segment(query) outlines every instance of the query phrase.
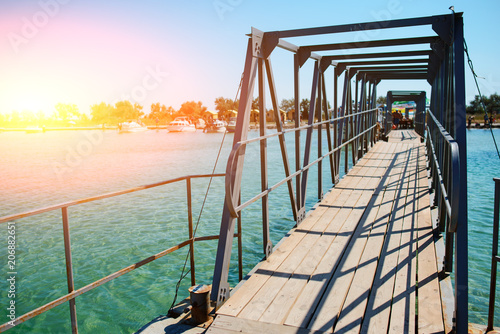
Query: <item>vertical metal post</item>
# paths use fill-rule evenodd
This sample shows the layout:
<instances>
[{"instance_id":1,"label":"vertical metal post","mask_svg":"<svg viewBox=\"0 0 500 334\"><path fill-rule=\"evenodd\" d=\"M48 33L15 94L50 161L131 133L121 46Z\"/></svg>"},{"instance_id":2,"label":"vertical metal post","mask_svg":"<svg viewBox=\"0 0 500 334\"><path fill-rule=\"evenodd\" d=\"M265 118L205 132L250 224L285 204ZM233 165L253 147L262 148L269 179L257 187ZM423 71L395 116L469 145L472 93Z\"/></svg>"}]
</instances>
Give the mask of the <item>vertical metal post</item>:
<instances>
[{"instance_id":1,"label":"vertical metal post","mask_svg":"<svg viewBox=\"0 0 500 334\"><path fill-rule=\"evenodd\" d=\"M355 92L356 90L355 96L356 94L354 113L358 113L363 110L363 109L359 100L359 94L358 90L359 88L359 84L358 75L356 75L356 79ZM353 153L355 152L354 146L358 150L359 150L359 139L356 139L354 142L357 144L353 144ZM357 163L357 159L360 158L359 153L358 151L357 157L354 153L353 156L353 166ZM353 134L356 136L360 133L359 132L358 126ZM356 114L356 120L360 121L360 116ZM357 121L356 124L358 123Z\"/></svg>"},{"instance_id":2,"label":"vertical metal post","mask_svg":"<svg viewBox=\"0 0 500 334\"><path fill-rule=\"evenodd\" d=\"M237 237L238 255L238 268L239 280L240 282L243 278L243 265L242 244L242 215L240 211L240 214L237 219L237 229L238 233ZM241 190L240 193L240 197L239 195L238 205L242 204L241 203Z\"/></svg>"},{"instance_id":3,"label":"vertical metal post","mask_svg":"<svg viewBox=\"0 0 500 334\"><path fill-rule=\"evenodd\" d=\"M338 131L338 145L342 145L343 141L344 127L344 125L346 121L346 112L348 93L348 88L350 80L349 74L349 70L348 68L345 72L344 84L342 100L341 105L342 110L339 116L341 118L340 121L340 125ZM339 171L340 169L340 156L341 152L339 149L337 152L338 156L339 166ZM344 146L344 150L348 150L348 148ZM346 158L346 162L347 164L347 160Z\"/></svg>"},{"instance_id":4,"label":"vertical metal post","mask_svg":"<svg viewBox=\"0 0 500 334\"><path fill-rule=\"evenodd\" d=\"M331 119L331 114L329 113L328 106L328 102L326 96L327 96L326 91L326 87L324 75L322 75L322 93L324 98L323 99L323 107L326 121ZM328 152L332 151L332 140L331 136L332 136L330 129L330 123L326 123L326 132L327 136ZM334 163L334 159L333 154L329 156L330 169L332 184L335 184Z\"/></svg>"},{"instance_id":5,"label":"vertical metal post","mask_svg":"<svg viewBox=\"0 0 500 334\"><path fill-rule=\"evenodd\" d=\"M455 248L455 275L455 284L456 312L455 316L458 333L468 333L468 242L467 183L467 161L466 126L465 79L464 44L463 35L463 17L455 17L454 28L454 35L455 39L453 43L455 92L454 97L455 123L454 127L455 131L455 139L459 146L460 166L460 178L461 184L459 194L459 208Z\"/></svg>"},{"instance_id":6,"label":"vertical metal post","mask_svg":"<svg viewBox=\"0 0 500 334\"><path fill-rule=\"evenodd\" d=\"M339 132L339 123L336 119L338 118L338 79L339 75L337 67L335 65L334 72L334 104L333 117L335 120L333 124L333 129L334 129L333 133L334 141L333 145L336 149L339 145L338 138L340 137ZM340 161L339 163L340 152L336 152L334 155L334 184L337 184L339 181Z\"/></svg>"},{"instance_id":7,"label":"vertical metal post","mask_svg":"<svg viewBox=\"0 0 500 334\"><path fill-rule=\"evenodd\" d=\"M347 84L344 91L346 95L344 115L347 123L345 127L345 138L344 142L348 142L352 138L353 134L353 128L354 116L352 110L352 102L351 104L352 96L352 92L350 71L345 72L348 74L348 79ZM347 175L349 168L349 164L348 166L349 158L348 159L349 151L349 144L344 147L344 155L345 153L344 160L344 171ZM354 144L354 140L351 144L351 148L353 151ZM353 165L355 164L353 160Z\"/></svg>"},{"instance_id":8,"label":"vertical metal post","mask_svg":"<svg viewBox=\"0 0 500 334\"><path fill-rule=\"evenodd\" d=\"M272 249L272 245L269 232L269 199L267 194L262 199L262 216L263 238L263 250L266 260L271 255ZM263 191L267 190L268 186L267 145L267 139L261 139L260 144L261 177L261 190ZM258 73L259 95L259 108L261 111L265 111L265 91L264 68L263 70L264 63L264 59L258 59ZM266 121L265 117L259 117L260 127L259 125L260 132L260 136L264 136L266 131Z\"/></svg>"},{"instance_id":9,"label":"vertical metal post","mask_svg":"<svg viewBox=\"0 0 500 334\"><path fill-rule=\"evenodd\" d=\"M456 260L456 292L458 309L457 310L457 331L465 333L468 331L468 239L467 186L462 186L460 192L459 219L456 238L456 248L455 252ZM466 159L467 155L466 146L466 126L465 93L464 52L463 29L463 21L462 17L457 17L454 24L455 30L454 32L455 40L453 44L455 73L454 77L455 81L455 93L454 97L455 111L455 124L456 139L460 148L460 179L463 185L467 185L467 164Z\"/></svg>"},{"instance_id":10,"label":"vertical metal post","mask_svg":"<svg viewBox=\"0 0 500 334\"><path fill-rule=\"evenodd\" d=\"M288 157L288 153L286 147L285 136L283 132L283 126L281 120L278 101L277 93L270 59L265 59L265 64L270 93L273 107L275 115L277 118L276 122L277 130L280 134L278 135L280 146L283 164L285 172L286 177L288 177L292 174ZM293 215L296 222L298 219L298 211L295 199L292 180L288 180L287 183L291 204Z\"/></svg>"},{"instance_id":11,"label":"vertical metal post","mask_svg":"<svg viewBox=\"0 0 500 334\"><path fill-rule=\"evenodd\" d=\"M366 81L366 74L362 76L361 83L360 102L360 106L359 111L365 111L366 109L366 101L367 103L366 94L367 94L366 89L367 82ZM357 157L360 158L362 157L363 138L362 137L355 140L356 144L357 152ZM356 134L357 134L361 133L362 129L362 119L363 119L361 115L357 115L357 119Z\"/></svg>"},{"instance_id":12,"label":"vertical metal post","mask_svg":"<svg viewBox=\"0 0 500 334\"><path fill-rule=\"evenodd\" d=\"M186 177L187 197L188 221L189 238L190 242L189 246L190 258L190 265L191 271L190 269L191 279L191 286L196 285L195 268L194 249L194 236L193 229L192 206L192 200L191 181L191 177Z\"/></svg>"},{"instance_id":13,"label":"vertical metal post","mask_svg":"<svg viewBox=\"0 0 500 334\"><path fill-rule=\"evenodd\" d=\"M301 120L300 107L300 84L299 80L300 76L300 68L298 56L297 54L294 54L294 91L295 117L295 126L296 128L300 127ZM301 222L304 217L304 212L305 208L302 207L301 180L301 175L302 174L298 173L295 180L296 190L296 203L299 214L299 217L297 221L297 226ZM299 171L301 168L300 143L300 131L295 131L295 159L296 171Z\"/></svg>"},{"instance_id":14,"label":"vertical metal post","mask_svg":"<svg viewBox=\"0 0 500 334\"><path fill-rule=\"evenodd\" d=\"M233 141L233 150L237 147L239 142L247 139L250 120L250 112L257 69L257 59L261 53L262 38L263 34L256 29L252 29L252 36L248 42L243 79L238 110L238 116L236 129ZM228 283L228 277L232 246L234 234L235 221L236 217L231 213L226 199L224 206L221 222L217 252L212 285L211 300L216 302L219 308L229 296L230 287ZM235 159L234 163L229 161L226 170L226 185L232 189L232 198L230 199L233 203L237 203L240 193L244 159L244 154L239 154Z\"/></svg>"},{"instance_id":15,"label":"vertical metal post","mask_svg":"<svg viewBox=\"0 0 500 334\"><path fill-rule=\"evenodd\" d=\"M318 82L319 70L319 63L317 60L314 67L313 78L311 93L310 106L308 122L309 128L307 129L305 149L304 152L304 159L303 166L309 165L310 154L311 150L312 136L313 130L312 126L314 122L314 118L316 111L316 94ZM301 196L302 200L301 207L305 205L306 194L308 177L308 169L303 174L301 186Z\"/></svg>"},{"instance_id":16,"label":"vertical metal post","mask_svg":"<svg viewBox=\"0 0 500 334\"><path fill-rule=\"evenodd\" d=\"M500 178L494 178L495 185L494 206L493 231L492 259L491 271L490 290L489 302L488 324L486 332L492 331L494 328L495 303L497 278L497 264L500 259L497 255L498 255L499 223L499 218L500 184Z\"/></svg>"},{"instance_id":17,"label":"vertical metal post","mask_svg":"<svg viewBox=\"0 0 500 334\"><path fill-rule=\"evenodd\" d=\"M69 223L68 218L67 207L63 207L62 210L63 234L64 238L65 256L68 292L69 293L74 292L74 282L72 264L71 244L70 237ZM70 315L71 319L72 333L74 334L78 333L78 329L76 309L76 302L74 298L69 300Z\"/></svg>"},{"instance_id":18,"label":"vertical metal post","mask_svg":"<svg viewBox=\"0 0 500 334\"><path fill-rule=\"evenodd\" d=\"M322 155L322 123L321 125L322 117L322 92L323 74L324 73L320 72L318 80L318 87L317 92L318 96L316 112L319 124L318 123L317 136L318 140L317 155L320 159ZM321 200L323 198L322 179L322 171L323 165L321 159L318 163L318 200Z\"/></svg>"}]
</instances>

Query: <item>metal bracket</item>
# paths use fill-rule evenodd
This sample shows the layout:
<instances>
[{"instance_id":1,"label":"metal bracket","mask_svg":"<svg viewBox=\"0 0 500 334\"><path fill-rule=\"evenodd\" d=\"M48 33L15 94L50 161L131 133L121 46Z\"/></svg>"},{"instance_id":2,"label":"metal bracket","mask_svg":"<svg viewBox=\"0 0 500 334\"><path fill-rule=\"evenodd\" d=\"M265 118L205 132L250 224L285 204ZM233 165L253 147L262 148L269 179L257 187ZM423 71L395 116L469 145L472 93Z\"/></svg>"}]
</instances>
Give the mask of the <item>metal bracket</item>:
<instances>
[{"instance_id":1,"label":"metal bracket","mask_svg":"<svg viewBox=\"0 0 500 334\"><path fill-rule=\"evenodd\" d=\"M272 242L269 241L266 246L265 257L267 260L272 253L272 251L273 247Z\"/></svg>"},{"instance_id":2,"label":"metal bracket","mask_svg":"<svg viewBox=\"0 0 500 334\"><path fill-rule=\"evenodd\" d=\"M344 63L338 63L336 67L337 71L337 75L340 76L346 69L346 64Z\"/></svg>"},{"instance_id":3,"label":"metal bracket","mask_svg":"<svg viewBox=\"0 0 500 334\"><path fill-rule=\"evenodd\" d=\"M295 225L299 226L301 222L305 219L306 214L305 207L301 208L298 212L297 217L297 224Z\"/></svg>"},{"instance_id":4,"label":"metal bracket","mask_svg":"<svg viewBox=\"0 0 500 334\"><path fill-rule=\"evenodd\" d=\"M274 32L272 33L264 33L262 47L263 51L263 55L265 59L269 58L269 57L279 43L279 38L278 33Z\"/></svg>"},{"instance_id":5,"label":"metal bracket","mask_svg":"<svg viewBox=\"0 0 500 334\"><path fill-rule=\"evenodd\" d=\"M322 57L320 61L320 73L324 73L328 68L331 65L332 61L328 59Z\"/></svg>"},{"instance_id":6,"label":"metal bracket","mask_svg":"<svg viewBox=\"0 0 500 334\"><path fill-rule=\"evenodd\" d=\"M229 283L220 281L220 284L218 293L217 298L217 308L218 308L225 303L224 302L230 297L230 287Z\"/></svg>"},{"instance_id":7,"label":"metal bracket","mask_svg":"<svg viewBox=\"0 0 500 334\"><path fill-rule=\"evenodd\" d=\"M302 67L310 56L311 56L311 52L310 50L303 47L299 47L297 54L298 56L298 61L299 67Z\"/></svg>"},{"instance_id":8,"label":"metal bracket","mask_svg":"<svg viewBox=\"0 0 500 334\"><path fill-rule=\"evenodd\" d=\"M263 42L264 34L263 32L257 29L252 27L251 39L252 41L252 56L258 58L263 58L264 56L263 48L262 46Z\"/></svg>"},{"instance_id":9,"label":"metal bracket","mask_svg":"<svg viewBox=\"0 0 500 334\"><path fill-rule=\"evenodd\" d=\"M444 16L436 17L434 22L432 24L432 28L439 36L443 41L449 45L451 45L451 44L453 40L453 21L452 23L453 15L451 14L448 16Z\"/></svg>"}]
</instances>

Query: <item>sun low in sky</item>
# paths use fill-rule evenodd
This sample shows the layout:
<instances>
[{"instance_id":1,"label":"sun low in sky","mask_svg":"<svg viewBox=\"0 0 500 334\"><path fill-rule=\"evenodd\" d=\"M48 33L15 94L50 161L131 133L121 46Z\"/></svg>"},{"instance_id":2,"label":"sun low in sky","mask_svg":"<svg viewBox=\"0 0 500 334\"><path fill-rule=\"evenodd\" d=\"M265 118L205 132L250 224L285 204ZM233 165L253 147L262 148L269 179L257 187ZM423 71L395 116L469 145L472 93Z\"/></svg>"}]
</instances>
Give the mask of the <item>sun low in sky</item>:
<instances>
[{"instance_id":1,"label":"sun low in sky","mask_svg":"<svg viewBox=\"0 0 500 334\"><path fill-rule=\"evenodd\" d=\"M252 26L264 31L278 30L443 14L449 13L449 6L435 1L374 1L362 0L355 3L316 1L250 1L240 0L172 1L149 0L140 2L61 0L40 0L36 1L3 1L0 5L0 74L0 114L26 110L52 114L57 103L76 104L81 112L89 113L91 105L102 102L112 104L123 99L143 105L147 113L152 103L160 103L178 109L184 101L201 101L210 109L214 109L214 99L220 96L234 99L243 69L248 34ZM499 32L495 16L500 8L498 1L485 1L481 7L462 0L453 3L457 12L464 12L465 34L475 65L485 96L500 91L500 70L495 65L499 46L487 38ZM290 98L294 95L290 77L276 77L280 99ZM277 73L291 71L292 60L273 63ZM472 100L475 94L472 78L468 73L467 101ZM380 91L393 89L382 82ZM402 87L406 89L427 89L428 87Z\"/></svg>"}]
</instances>

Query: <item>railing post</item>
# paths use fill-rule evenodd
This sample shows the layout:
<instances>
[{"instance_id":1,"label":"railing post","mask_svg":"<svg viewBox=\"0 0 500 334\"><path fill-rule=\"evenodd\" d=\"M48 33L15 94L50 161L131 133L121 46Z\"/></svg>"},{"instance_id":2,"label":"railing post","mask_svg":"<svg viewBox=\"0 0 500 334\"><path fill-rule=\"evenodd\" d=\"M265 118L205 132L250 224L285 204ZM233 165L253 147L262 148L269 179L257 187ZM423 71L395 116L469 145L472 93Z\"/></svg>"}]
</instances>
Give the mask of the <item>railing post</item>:
<instances>
[{"instance_id":1,"label":"railing post","mask_svg":"<svg viewBox=\"0 0 500 334\"><path fill-rule=\"evenodd\" d=\"M63 207L62 210L63 232L64 238L65 255L66 263L67 283L68 287L68 293L74 292L74 284L72 264L72 260L71 247L69 225L68 218L67 207ZM76 302L74 298L69 301L70 315L71 319L72 333L77 334L78 332L77 316L76 311Z\"/></svg>"},{"instance_id":2,"label":"railing post","mask_svg":"<svg viewBox=\"0 0 500 334\"><path fill-rule=\"evenodd\" d=\"M259 124L260 136L264 136L266 132L265 95L264 60L259 58L258 61L259 111L260 109L261 117L259 117ZM272 254L272 244L270 239L269 216L269 198L266 194L262 199L262 205L261 209L262 215L263 241L263 252L266 259ZM261 191L267 190L268 186L268 172L267 149L267 139L260 140L260 158L261 180Z\"/></svg>"},{"instance_id":3,"label":"railing post","mask_svg":"<svg viewBox=\"0 0 500 334\"><path fill-rule=\"evenodd\" d=\"M488 324L486 332L494 330L494 317L496 293L497 275L497 264L500 259L498 256L499 222L499 212L500 190L500 178L494 178L495 185L494 206L493 231L492 259L491 271L490 292L489 301Z\"/></svg>"},{"instance_id":4,"label":"railing post","mask_svg":"<svg viewBox=\"0 0 500 334\"><path fill-rule=\"evenodd\" d=\"M464 51L463 28L463 17L454 17L454 35L455 39L453 44L454 60L454 78L455 90L453 95L454 99L455 122L454 126L455 130L455 139L459 146L460 168L460 184L458 212L458 218L455 243L455 289L456 303L457 307L455 316L457 324L457 333L468 333L468 242L467 183L467 164L466 123L465 96Z\"/></svg>"},{"instance_id":5,"label":"railing post","mask_svg":"<svg viewBox=\"0 0 500 334\"><path fill-rule=\"evenodd\" d=\"M237 232L238 230L237 236L238 256L238 267L239 281L243 281L243 265L242 260L243 262L242 245L242 213L241 211L237 219ZM238 205L242 204L241 203L241 190L240 193L240 197L239 195Z\"/></svg>"},{"instance_id":6,"label":"railing post","mask_svg":"<svg viewBox=\"0 0 500 334\"><path fill-rule=\"evenodd\" d=\"M192 286L196 285L195 269L194 250L194 234L193 229L192 206L192 200L191 181L191 177L186 177L187 197L188 220L188 225L190 245L189 252L190 252L191 284Z\"/></svg>"},{"instance_id":7,"label":"railing post","mask_svg":"<svg viewBox=\"0 0 500 334\"><path fill-rule=\"evenodd\" d=\"M322 153L322 108L323 106L322 99L327 97L322 97L322 93L323 89L322 85L323 83L323 72L320 72L318 77L317 102L316 102L318 107L314 110L317 116L317 121L319 122L317 132L317 157L321 159ZM318 181L317 179L318 185L318 201L321 201L323 197L323 193L322 184L323 183L322 176L322 172L323 165L321 160L318 163Z\"/></svg>"}]
</instances>

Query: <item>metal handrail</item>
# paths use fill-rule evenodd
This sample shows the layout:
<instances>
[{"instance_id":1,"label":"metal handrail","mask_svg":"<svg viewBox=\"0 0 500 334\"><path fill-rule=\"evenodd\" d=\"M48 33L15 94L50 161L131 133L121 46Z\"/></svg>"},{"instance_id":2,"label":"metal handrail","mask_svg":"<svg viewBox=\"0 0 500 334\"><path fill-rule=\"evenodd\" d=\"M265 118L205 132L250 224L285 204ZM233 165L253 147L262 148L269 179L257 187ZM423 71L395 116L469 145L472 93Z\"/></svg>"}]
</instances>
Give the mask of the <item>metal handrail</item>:
<instances>
[{"instance_id":1,"label":"metal handrail","mask_svg":"<svg viewBox=\"0 0 500 334\"><path fill-rule=\"evenodd\" d=\"M278 136L287 132L296 131L302 129L306 129L318 124L327 123L334 120L338 120L347 119L354 115L347 115L346 116L338 117L331 120L316 123L298 128L284 130L280 132L243 141L236 143L229 156L226 170L225 189L226 189L225 202L232 217L239 217L239 212L253 203L267 195L272 191L276 189L280 186L291 180L298 175L303 173L326 158L330 156L376 128L376 123L329 151L325 154L278 182L274 185L261 192L247 201L237 206L233 202L232 178L234 170L234 163L241 149L250 143L260 141L271 137ZM376 108L358 112L354 114L355 115L359 115L371 112L375 112L379 110Z\"/></svg>"},{"instance_id":2,"label":"metal handrail","mask_svg":"<svg viewBox=\"0 0 500 334\"><path fill-rule=\"evenodd\" d=\"M500 178L494 178L495 185L494 206L493 231L492 259L491 271L490 290L489 302L488 324L486 332L493 331L494 327L494 316L496 296L497 270L497 265L500 261L500 257L498 255L499 229L499 222L500 216L499 212L500 192Z\"/></svg>"},{"instance_id":3,"label":"metal handrail","mask_svg":"<svg viewBox=\"0 0 500 334\"><path fill-rule=\"evenodd\" d=\"M151 184L82 199L59 204L43 208L12 215L0 217L0 224L60 209L62 210L63 231L66 261L68 288L68 294L58 298L46 304L18 317L12 321L0 325L0 332L3 332L66 302L70 301L70 311L73 333L78 333L76 314L75 298L114 279L134 270L144 265L182 248L189 245L191 249L190 255L192 264L194 260L193 253L194 243L198 241L215 240L219 239L219 235L195 237L192 232L192 227L193 223L192 219L191 196L191 180L197 178L203 178L222 177L226 174L201 174L199 175L191 175ZM91 202L135 192L182 181L186 181L188 193L188 210L189 238L176 245L155 254L89 284L81 288L74 290L74 285L71 254L71 248L67 210L68 207ZM191 284L195 286L194 266L192 269ZM241 238L240 230L233 236ZM239 262L240 272L242 264L240 258Z\"/></svg>"},{"instance_id":4,"label":"metal handrail","mask_svg":"<svg viewBox=\"0 0 500 334\"><path fill-rule=\"evenodd\" d=\"M440 189L441 198L444 202L445 208L448 218L448 225L447 223L448 232L456 232L458 220L458 208L459 198L458 193L460 190L460 165L459 148L458 144L448 132L444 128L432 113L428 112L429 120L427 124L427 136L428 154L431 167L435 169L437 178L437 182ZM445 175L443 180L443 171L441 167L447 167L451 167L449 175ZM448 166L445 161L444 166L440 165L440 161L444 163L444 159L448 159ZM449 149L448 156L445 156L447 152ZM440 147L435 146L439 143Z\"/></svg>"}]
</instances>

